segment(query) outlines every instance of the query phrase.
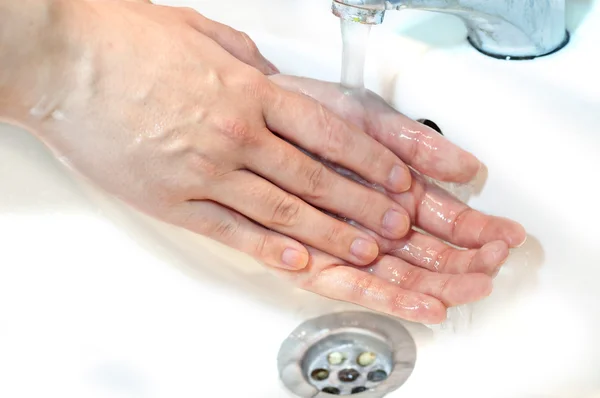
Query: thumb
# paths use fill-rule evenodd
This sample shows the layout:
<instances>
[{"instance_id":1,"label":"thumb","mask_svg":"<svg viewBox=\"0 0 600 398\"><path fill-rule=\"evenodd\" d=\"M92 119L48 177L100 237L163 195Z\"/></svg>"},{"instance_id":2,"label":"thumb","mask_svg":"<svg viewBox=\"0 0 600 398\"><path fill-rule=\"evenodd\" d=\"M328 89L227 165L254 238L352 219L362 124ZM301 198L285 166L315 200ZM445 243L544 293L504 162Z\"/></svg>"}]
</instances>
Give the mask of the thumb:
<instances>
[{"instance_id":1,"label":"thumb","mask_svg":"<svg viewBox=\"0 0 600 398\"><path fill-rule=\"evenodd\" d=\"M279 70L269 61L262 55L255 42L245 33L236 30L228 26L209 19L194 11L189 14L188 23L195 29L209 37L216 42L233 56L245 63L256 68L266 75L278 74Z\"/></svg>"}]
</instances>

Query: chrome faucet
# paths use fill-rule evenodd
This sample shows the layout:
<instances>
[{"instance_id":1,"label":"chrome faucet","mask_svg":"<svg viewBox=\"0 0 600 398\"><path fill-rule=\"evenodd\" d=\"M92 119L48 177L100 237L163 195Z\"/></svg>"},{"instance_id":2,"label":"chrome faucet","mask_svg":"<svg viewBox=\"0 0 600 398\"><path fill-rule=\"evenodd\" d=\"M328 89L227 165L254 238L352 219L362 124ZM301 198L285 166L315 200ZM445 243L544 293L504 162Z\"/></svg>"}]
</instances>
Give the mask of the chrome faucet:
<instances>
[{"instance_id":1,"label":"chrome faucet","mask_svg":"<svg viewBox=\"0 0 600 398\"><path fill-rule=\"evenodd\" d=\"M563 47L568 41L568 34L565 27L565 0L333 0L332 9L333 13L342 19L367 24L381 24L386 10L417 9L456 15L464 21L469 31L468 38L470 43L482 53L498 58L509 59L530 59L552 53Z\"/></svg>"}]
</instances>

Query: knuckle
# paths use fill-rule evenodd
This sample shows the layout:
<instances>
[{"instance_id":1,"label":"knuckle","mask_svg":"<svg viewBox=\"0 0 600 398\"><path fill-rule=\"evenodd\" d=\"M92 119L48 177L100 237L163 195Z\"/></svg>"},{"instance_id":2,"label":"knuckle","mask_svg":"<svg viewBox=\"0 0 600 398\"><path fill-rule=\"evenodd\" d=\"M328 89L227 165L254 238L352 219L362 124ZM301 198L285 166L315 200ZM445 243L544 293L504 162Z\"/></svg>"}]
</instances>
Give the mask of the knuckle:
<instances>
[{"instance_id":1,"label":"knuckle","mask_svg":"<svg viewBox=\"0 0 600 398\"><path fill-rule=\"evenodd\" d=\"M390 301L391 307L391 312L393 313L397 310L404 310L410 308L414 306L414 301L411 296L408 292L400 292L395 295Z\"/></svg>"},{"instance_id":2,"label":"knuckle","mask_svg":"<svg viewBox=\"0 0 600 398\"><path fill-rule=\"evenodd\" d=\"M436 136L438 136L437 132L434 132L435 135L432 135L426 131L431 128L424 126L420 126L414 133L415 137L411 142L412 148L410 148L410 158L412 162L418 163L427 162L436 153L432 149L436 148L435 140Z\"/></svg>"},{"instance_id":3,"label":"knuckle","mask_svg":"<svg viewBox=\"0 0 600 398\"><path fill-rule=\"evenodd\" d=\"M325 183L327 172L328 171L322 163L316 162L316 164L311 166L306 169L306 190L305 195L312 199L320 199L324 195L325 189Z\"/></svg>"},{"instance_id":4,"label":"knuckle","mask_svg":"<svg viewBox=\"0 0 600 398\"><path fill-rule=\"evenodd\" d=\"M217 122L218 129L223 136L236 143L242 145L249 144L255 141L258 135L256 131L251 127L249 122L243 118L237 117L225 117Z\"/></svg>"},{"instance_id":5,"label":"knuckle","mask_svg":"<svg viewBox=\"0 0 600 398\"><path fill-rule=\"evenodd\" d=\"M437 297L443 297L447 290L450 282L450 278L449 277L445 277L440 280L440 281L437 288Z\"/></svg>"},{"instance_id":6,"label":"knuckle","mask_svg":"<svg viewBox=\"0 0 600 398\"><path fill-rule=\"evenodd\" d=\"M400 281L400 285L404 287L409 289L414 288L414 287L419 285L422 279L422 273L414 269L410 269L412 270L408 270L401 276Z\"/></svg>"},{"instance_id":7,"label":"knuckle","mask_svg":"<svg viewBox=\"0 0 600 398\"><path fill-rule=\"evenodd\" d=\"M196 18L200 15L194 8L186 6L181 6L183 7L178 7L179 10L184 16Z\"/></svg>"},{"instance_id":8,"label":"knuckle","mask_svg":"<svg viewBox=\"0 0 600 398\"><path fill-rule=\"evenodd\" d=\"M433 269L437 272L443 273L446 269L448 264L448 259L452 253L451 248L447 247L440 250L435 257L435 260L433 264ZM470 268L470 263L469 266ZM468 268L467 271L468 273Z\"/></svg>"},{"instance_id":9,"label":"knuckle","mask_svg":"<svg viewBox=\"0 0 600 398\"><path fill-rule=\"evenodd\" d=\"M197 173L203 176L217 176L219 173L219 166L210 157L203 153L193 152L186 155L185 161L189 169L195 174Z\"/></svg>"},{"instance_id":10,"label":"knuckle","mask_svg":"<svg viewBox=\"0 0 600 398\"><path fill-rule=\"evenodd\" d=\"M343 153L344 143L343 136L338 132L339 122L322 104L318 103L319 125L325 138L325 147L324 153L326 153L330 156L337 154Z\"/></svg>"},{"instance_id":11,"label":"knuckle","mask_svg":"<svg viewBox=\"0 0 600 398\"><path fill-rule=\"evenodd\" d=\"M374 285L374 278L369 274L364 276L358 277L355 280L354 285L354 289L356 293L360 296L367 296L371 290Z\"/></svg>"},{"instance_id":12,"label":"knuckle","mask_svg":"<svg viewBox=\"0 0 600 398\"><path fill-rule=\"evenodd\" d=\"M275 204L273 208L273 212L271 222L277 225L290 226L298 225L301 208L300 202L296 199L290 195L282 195Z\"/></svg>"},{"instance_id":13,"label":"knuckle","mask_svg":"<svg viewBox=\"0 0 600 398\"><path fill-rule=\"evenodd\" d=\"M465 219L471 214L473 210L469 207L465 205L465 208L456 213L453 220L450 220L451 224L451 229L450 234L453 239L460 235L461 229L463 225Z\"/></svg>"},{"instance_id":14,"label":"knuckle","mask_svg":"<svg viewBox=\"0 0 600 398\"><path fill-rule=\"evenodd\" d=\"M366 146L365 148L369 148L365 152L363 163L361 164L368 165L369 169L374 170L380 170L389 172L395 162L396 157L391 151L380 144L378 142L367 137L371 145Z\"/></svg>"},{"instance_id":15,"label":"knuckle","mask_svg":"<svg viewBox=\"0 0 600 398\"><path fill-rule=\"evenodd\" d=\"M372 218L374 205L372 198L369 197L369 195L357 195L358 203L356 208L352 211L354 219L368 219Z\"/></svg>"},{"instance_id":16,"label":"knuckle","mask_svg":"<svg viewBox=\"0 0 600 398\"><path fill-rule=\"evenodd\" d=\"M264 234L260 234L256 239L254 243L254 250L253 255L258 258L258 259L263 260L265 259L267 252L266 254L267 248L271 245L268 245L268 236Z\"/></svg>"},{"instance_id":17,"label":"knuckle","mask_svg":"<svg viewBox=\"0 0 600 398\"><path fill-rule=\"evenodd\" d=\"M341 228L339 225L334 225L326 230L324 239L327 244L339 244L341 235L342 235Z\"/></svg>"},{"instance_id":18,"label":"knuckle","mask_svg":"<svg viewBox=\"0 0 600 398\"><path fill-rule=\"evenodd\" d=\"M238 221L232 218L220 220L212 225L213 226L208 226L208 235L213 237L221 241L226 242L231 241L234 237L238 230L240 225Z\"/></svg>"},{"instance_id":19,"label":"knuckle","mask_svg":"<svg viewBox=\"0 0 600 398\"><path fill-rule=\"evenodd\" d=\"M364 276L359 276L355 277L352 283L353 289L353 299L355 302L360 304L364 299L375 296L380 296L383 290L382 283L376 280L372 275L368 274Z\"/></svg>"}]
</instances>

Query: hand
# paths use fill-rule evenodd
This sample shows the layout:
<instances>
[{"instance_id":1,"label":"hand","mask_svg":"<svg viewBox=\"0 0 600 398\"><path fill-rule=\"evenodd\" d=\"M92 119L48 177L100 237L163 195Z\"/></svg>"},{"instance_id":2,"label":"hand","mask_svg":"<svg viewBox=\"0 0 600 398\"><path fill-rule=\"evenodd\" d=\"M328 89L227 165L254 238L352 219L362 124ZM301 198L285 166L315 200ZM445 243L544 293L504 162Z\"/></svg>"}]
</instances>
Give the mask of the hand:
<instances>
[{"instance_id":1,"label":"hand","mask_svg":"<svg viewBox=\"0 0 600 398\"><path fill-rule=\"evenodd\" d=\"M249 65L254 67L266 75L271 75L280 72L275 65L274 65L261 54L254 41L246 34L236 30L231 27L209 19L191 10L186 10L193 17L188 21L194 28L216 42L228 52L239 60ZM121 0L126 1L148 4L152 4L151 0Z\"/></svg>"},{"instance_id":2,"label":"hand","mask_svg":"<svg viewBox=\"0 0 600 398\"><path fill-rule=\"evenodd\" d=\"M350 94L336 84L289 76L277 75L270 78L279 85L293 91L300 92L322 102L330 110L351 121L391 149L416 170L410 190L400 194L389 193L390 197L407 209L415 226L429 234L413 230L404 239L392 240L377 237L383 255L367 267L359 268L316 250L311 250L310 265L300 272L277 272L298 286L331 298L350 302L416 322L439 323L445 319L447 307L476 301L490 294L492 289L492 279L509 254L509 247L517 247L524 243L526 235L522 226L510 220L482 214L461 202L442 189L428 182L421 173L443 181L466 183L473 180L481 166L475 157L454 145L436 132L400 114L372 92L358 91ZM367 182L331 164L339 171L367 185ZM466 249L456 249L446 242Z\"/></svg>"},{"instance_id":3,"label":"hand","mask_svg":"<svg viewBox=\"0 0 600 398\"><path fill-rule=\"evenodd\" d=\"M270 266L300 269L308 264L308 252L299 241L356 265L370 264L378 255L376 240L366 232L322 213L316 207L351 217L384 238L399 239L409 231L409 214L386 195L342 177L295 148L292 143L354 171L366 179L397 193L407 190L412 182L409 170L390 150L308 97L287 91L270 82L266 76L232 56L247 57L236 45L246 38L231 30L225 30L191 10L157 6L143 2L103 1L60 1L61 43L49 48L66 60L45 84L22 91L37 93L30 112L21 110L21 119L70 165L108 191L141 210L163 220L213 238L248 253ZM248 61L269 69L254 51ZM229 52L216 42L228 43Z\"/></svg>"}]
</instances>

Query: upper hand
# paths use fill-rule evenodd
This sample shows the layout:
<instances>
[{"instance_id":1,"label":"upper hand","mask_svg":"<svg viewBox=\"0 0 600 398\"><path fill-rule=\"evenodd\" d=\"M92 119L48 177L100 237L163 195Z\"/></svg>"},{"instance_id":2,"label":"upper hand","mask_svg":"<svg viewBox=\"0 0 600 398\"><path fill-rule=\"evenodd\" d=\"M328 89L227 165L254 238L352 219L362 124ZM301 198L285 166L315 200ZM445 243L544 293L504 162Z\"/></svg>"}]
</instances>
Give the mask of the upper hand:
<instances>
[{"instance_id":1,"label":"upper hand","mask_svg":"<svg viewBox=\"0 0 600 398\"><path fill-rule=\"evenodd\" d=\"M237 45L247 39L237 31L226 30L189 9L155 6L144 2L70 1L62 18L71 65L54 79L56 86L43 91L53 94L43 98L34 118L27 121L43 140L71 165L100 186L139 209L161 219L215 239L250 254L268 265L296 269L306 266L309 256L303 243L356 265L370 264L379 254L375 238L365 231L323 213L316 208L351 217L381 237L400 239L409 231L409 215L398 203L381 193L340 176L294 147L290 142L341 165L394 193L408 190L412 179L406 165L391 151L311 98L280 88L259 71L238 59L244 59L267 72L270 67L257 52Z\"/></svg>"}]
</instances>

